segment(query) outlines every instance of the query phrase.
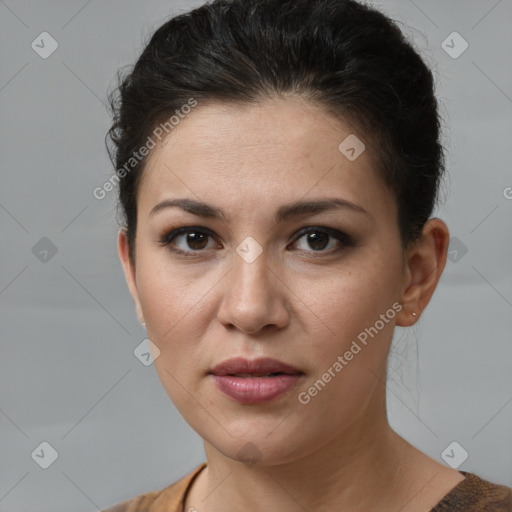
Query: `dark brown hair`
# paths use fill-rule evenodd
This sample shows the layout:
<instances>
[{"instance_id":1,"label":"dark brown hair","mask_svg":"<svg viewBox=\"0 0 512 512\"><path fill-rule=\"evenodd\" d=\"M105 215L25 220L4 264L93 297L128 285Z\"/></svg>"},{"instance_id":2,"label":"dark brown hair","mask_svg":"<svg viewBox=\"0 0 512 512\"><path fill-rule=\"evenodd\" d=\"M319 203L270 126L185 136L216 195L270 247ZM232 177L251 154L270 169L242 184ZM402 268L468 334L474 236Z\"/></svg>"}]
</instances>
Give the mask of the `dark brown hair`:
<instances>
[{"instance_id":1,"label":"dark brown hair","mask_svg":"<svg viewBox=\"0 0 512 512\"><path fill-rule=\"evenodd\" d=\"M199 105L214 102L234 102L248 105L283 93L300 95L357 128L379 153L380 170L383 180L393 191L398 205L398 221L404 246L416 239L433 210L444 165L444 151L440 141L440 120L432 73L395 22L376 9L353 0L218 0L172 18L155 31L132 70L126 75L118 74L118 86L110 96L113 124L107 135L107 147L113 164L118 172L144 143L158 124L164 122L194 98ZM119 178L119 204L127 231L131 258L135 261L134 249L137 221L137 190L146 157Z\"/></svg>"}]
</instances>

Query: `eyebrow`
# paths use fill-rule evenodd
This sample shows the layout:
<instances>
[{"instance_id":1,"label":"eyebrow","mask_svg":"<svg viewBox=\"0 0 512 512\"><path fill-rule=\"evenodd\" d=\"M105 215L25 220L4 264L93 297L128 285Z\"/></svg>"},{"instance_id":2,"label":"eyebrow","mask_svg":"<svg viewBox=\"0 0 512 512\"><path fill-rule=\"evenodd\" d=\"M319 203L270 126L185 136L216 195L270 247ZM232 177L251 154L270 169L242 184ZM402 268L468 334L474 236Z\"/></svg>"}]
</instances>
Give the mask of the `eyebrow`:
<instances>
[{"instance_id":1,"label":"eyebrow","mask_svg":"<svg viewBox=\"0 0 512 512\"><path fill-rule=\"evenodd\" d=\"M347 209L352 211L370 216L368 212L360 206L346 200L339 198L323 198L319 199L306 201L298 201L280 206L274 217L274 222L279 222L287 220L291 218L310 214L317 214L328 210L339 209ZM158 212L168 208L176 207L200 217L219 219L226 221L229 219L224 211L216 207L206 203L186 198L180 199L170 199L162 201L153 207L149 215L151 217Z\"/></svg>"}]
</instances>

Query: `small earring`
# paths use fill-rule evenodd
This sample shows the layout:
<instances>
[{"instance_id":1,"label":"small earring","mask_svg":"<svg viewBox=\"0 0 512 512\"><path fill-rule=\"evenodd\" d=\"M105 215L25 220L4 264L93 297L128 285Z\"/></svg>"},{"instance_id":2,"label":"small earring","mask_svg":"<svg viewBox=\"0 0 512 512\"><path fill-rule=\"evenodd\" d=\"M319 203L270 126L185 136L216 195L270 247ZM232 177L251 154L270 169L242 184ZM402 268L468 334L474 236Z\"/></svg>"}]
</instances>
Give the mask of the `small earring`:
<instances>
[{"instance_id":1,"label":"small earring","mask_svg":"<svg viewBox=\"0 0 512 512\"><path fill-rule=\"evenodd\" d=\"M418 316L416 312L412 312L412 316L417 317Z\"/></svg>"},{"instance_id":2,"label":"small earring","mask_svg":"<svg viewBox=\"0 0 512 512\"><path fill-rule=\"evenodd\" d=\"M146 323L145 322L141 322L141 325L144 327L146 327Z\"/></svg>"}]
</instances>

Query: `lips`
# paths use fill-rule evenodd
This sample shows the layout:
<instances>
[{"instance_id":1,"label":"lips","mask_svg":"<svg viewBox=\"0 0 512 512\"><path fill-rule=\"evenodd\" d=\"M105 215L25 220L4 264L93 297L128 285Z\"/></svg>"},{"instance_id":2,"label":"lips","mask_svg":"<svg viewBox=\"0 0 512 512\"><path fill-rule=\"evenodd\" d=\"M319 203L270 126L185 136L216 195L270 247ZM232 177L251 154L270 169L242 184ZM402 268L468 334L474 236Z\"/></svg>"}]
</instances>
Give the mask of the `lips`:
<instances>
[{"instance_id":1,"label":"lips","mask_svg":"<svg viewBox=\"0 0 512 512\"><path fill-rule=\"evenodd\" d=\"M223 362L213 367L210 374L216 386L224 395L241 404L257 404L273 400L285 394L297 385L304 373L296 368L277 360L269 358L264 358L251 361L243 358L234 358Z\"/></svg>"},{"instance_id":2,"label":"lips","mask_svg":"<svg viewBox=\"0 0 512 512\"><path fill-rule=\"evenodd\" d=\"M242 358L233 358L220 363L211 369L211 373L215 375L222 376L229 375L243 377L254 377L275 376L280 374L295 375L302 374L303 372L283 362L270 358L262 358L254 360L249 360Z\"/></svg>"}]
</instances>

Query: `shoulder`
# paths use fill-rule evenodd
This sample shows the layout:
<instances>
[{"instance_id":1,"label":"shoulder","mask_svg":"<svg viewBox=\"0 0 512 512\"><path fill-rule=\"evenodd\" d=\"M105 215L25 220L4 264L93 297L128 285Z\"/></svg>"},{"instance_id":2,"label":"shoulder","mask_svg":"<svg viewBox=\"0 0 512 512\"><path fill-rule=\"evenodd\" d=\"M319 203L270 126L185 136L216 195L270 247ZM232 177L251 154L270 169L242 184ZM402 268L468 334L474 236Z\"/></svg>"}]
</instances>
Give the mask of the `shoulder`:
<instances>
[{"instance_id":1,"label":"shoulder","mask_svg":"<svg viewBox=\"0 0 512 512\"><path fill-rule=\"evenodd\" d=\"M207 464L203 463L179 480L159 491L152 491L122 502L101 511L102 512L181 512L184 497L190 487L193 480Z\"/></svg>"},{"instance_id":2,"label":"shoulder","mask_svg":"<svg viewBox=\"0 0 512 512\"><path fill-rule=\"evenodd\" d=\"M492 483L472 473L461 471L465 478L440 501L430 512L512 512L512 489L506 486Z\"/></svg>"}]
</instances>

